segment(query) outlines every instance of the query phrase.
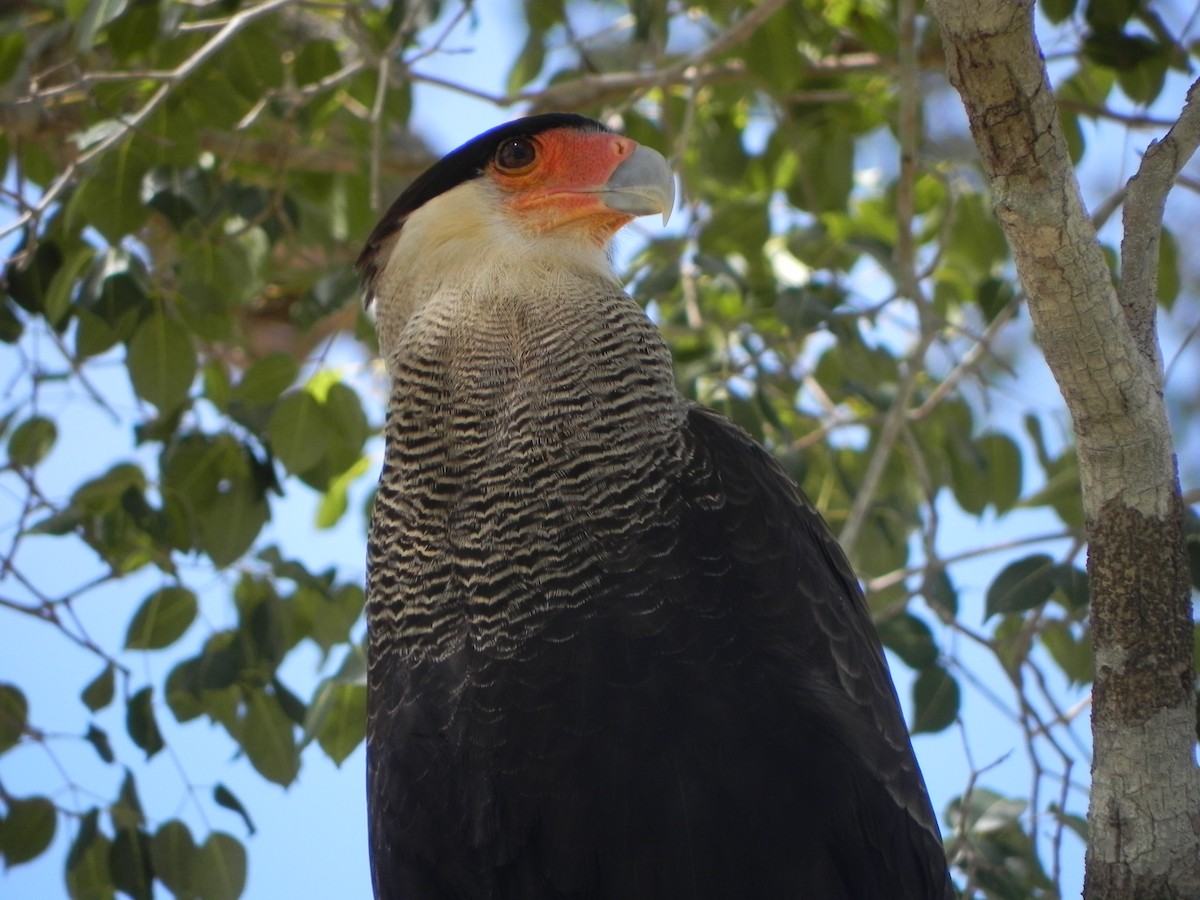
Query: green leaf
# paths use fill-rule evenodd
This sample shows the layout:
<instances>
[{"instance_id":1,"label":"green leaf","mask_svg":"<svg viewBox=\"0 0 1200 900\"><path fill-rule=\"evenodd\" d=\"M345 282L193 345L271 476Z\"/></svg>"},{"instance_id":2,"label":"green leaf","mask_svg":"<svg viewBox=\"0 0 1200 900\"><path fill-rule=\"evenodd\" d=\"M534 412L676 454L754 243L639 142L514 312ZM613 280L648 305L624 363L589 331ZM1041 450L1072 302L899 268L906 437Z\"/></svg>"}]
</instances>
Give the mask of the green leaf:
<instances>
[{"instance_id":1,"label":"green leaf","mask_svg":"<svg viewBox=\"0 0 1200 900\"><path fill-rule=\"evenodd\" d=\"M92 744L97 753L104 762L110 764L116 760L107 733L103 730L92 724L84 736L87 741Z\"/></svg>"},{"instance_id":2,"label":"green leaf","mask_svg":"<svg viewBox=\"0 0 1200 900\"><path fill-rule=\"evenodd\" d=\"M1035 554L1013 562L999 573L987 590L984 621L997 614L1021 612L1034 608L1049 599L1055 588L1053 573L1055 565L1052 559L1044 554Z\"/></svg>"},{"instance_id":3,"label":"green leaf","mask_svg":"<svg viewBox=\"0 0 1200 900\"><path fill-rule=\"evenodd\" d=\"M746 44L746 51L743 57L748 68L760 78L762 85L769 85L771 90L782 92L790 90L795 86L801 74L806 68L804 55L799 45L799 35L790 10L786 9L771 17L769 24L755 30Z\"/></svg>"},{"instance_id":4,"label":"green leaf","mask_svg":"<svg viewBox=\"0 0 1200 900\"><path fill-rule=\"evenodd\" d=\"M985 434L976 439L974 443L983 463L982 475L985 481L990 502L995 506L997 513L1003 513L1011 509L1019 499L1022 480L1022 468L1020 450L1014 441L1006 435L996 434Z\"/></svg>"},{"instance_id":5,"label":"green leaf","mask_svg":"<svg viewBox=\"0 0 1200 900\"><path fill-rule=\"evenodd\" d=\"M269 517L269 508L257 487L249 481L239 481L231 484L219 494L200 515L201 544L217 567L228 566L242 556L251 546Z\"/></svg>"},{"instance_id":6,"label":"green leaf","mask_svg":"<svg viewBox=\"0 0 1200 900\"><path fill-rule=\"evenodd\" d=\"M80 247L71 252L63 264L53 276L43 299L43 315L52 325L62 323L70 307L72 298L79 288L82 277L91 265L96 254L91 247Z\"/></svg>"},{"instance_id":7,"label":"green leaf","mask_svg":"<svg viewBox=\"0 0 1200 900\"><path fill-rule=\"evenodd\" d=\"M274 403L286 389L293 384L299 373L299 364L292 356L281 353L273 353L255 362L246 372L230 393L230 402L240 402L252 406L259 406Z\"/></svg>"},{"instance_id":8,"label":"green leaf","mask_svg":"<svg viewBox=\"0 0 1200 900\"><path fill-rule=\"evenodd\" d=\"M977 284L975 299L989 324L1006 308L1014 301L1017 295L1012 283L1006 279L998 278L985 278Z\"/></svg>"},{"instance_id":9,"label":"green leaf","mask_svg":"<svg viewBox=\"0 0 1200 900\"><path fill-rule=\"evenodd\" d=\"M913 686L914 712L911 733L933 733L941 731L953 724L958 715L961 701L959 684L943 666L936 665L923 669L918 675Z\"/></svg>"},{"instance_id":10,"label":"green leaf","mask_svg":"<svg viewBox=\"0 0 1200 900\"><path fill-rule=\"evenodd\" d=\"M309 39L304 41L296 52L292 68L294 78L297 85L301 86L314 83L338 71L341 67L341 59L334 41Z\"/></svg>"},{"instance_id":11,"label":"green leaf","mask_svg":"<svg viewBox=\"0 0 1200 900\"><path fill-rule=\"evenodd\" d=\"M1084 154L1086 147L1084 135L1079 123L1078 116L1060 109L1060 123L1067 146L1070 159L1073 164L1078 165Z\"/></svg>"},{"instance_id":12,"label":"green leaf","mask_svg":"<svg viewBox=\"0 0 1200 900\"><path fill-rule=\"evenodd\" d=\"M109 851L109 865L114 885L117 889L135 900L152 900L152 885L154 874L152 864L152 850L149 836L140 829L119 829Z\"/></svg>"},{"instance_id":13,"label":"green leaf","mask_svg":"<svg viewBox=\"0 0 1200 900\"><path fill-rule=\"evenodd\" d=\"M845 209L853 186L855 149L853 134L843 125L834 121L820 122L822 127L806 133L795 146L799 159L795 180L787 189L788 198L800 209L812 212L831 212Z\"/></svg>"},{"instance_id":14,"label":"green leaf","mask_svg":"<svg viewBox=\"0 0 1200 900\"><path fill-rule=\"evenodd\" d=\"M1038 5L1039 9L1051 23L1058 24L1069 18L1074 13L1077 0L1041 0Z\"/></svg>"},{"instance_id":15,"label":"green leaf","mask_svg":"<svg viewBox=\"0 0 1200 900\"><path fill-rule=\"evenodd\" d=\"M131 770L126 768L117 799L109 808L110 817L114 828L118 830L131 830L139 828L145 824L144 810L138 795L136 781Z\"/></svg>"},{"instance_id":16,"label":"green leaf","mask_svg":"<svg viewBox=\"0 0 1200 900\"><path fill-rule=\"evenodd\" d=\"M332 761L339 766L365 739L366 711L366 685L327 680L320 688L310 708L305 730L306 738L314 737Z\"/></svg>"},{"instance_id":17,"label":"green leaf","mask_svg":"<svg viewBox=\"0 0 1200 900\"><path fill-rule=\"evenodd\" d=\"M147 207L141 202L141 181L150 164L136 138L129 137L100 157L95 167L80 183L68 202L66 210L66 227L73 232L86 227L95 228L110 245L118 245L126 236L135 232L143 225L147 217ZM118 120L111 120L111 128L124 127Z\"/></svg>"},{"instance_id":18,"label":"green leaf","mask_svg":"<svg viewBox=\"0 0 1200 900\"><path fill-rule=\"evenodd\" d=\"M191 590L178 586L167 586L152 593L142 602L128 628L125 641L125 650L152 650L164 648L172 644L182 636L195 619L198 609L197 597Z\"/></svg>"},{"instance_id":19,"label":"green leaf","mask_svg":"<svg viewBox=\"0 0 1200 900\"><path fill-rule=\"evenodd\" d=\"M363 443L370 434L370 429L358 394L343 382L338 381L330 385L323 400L324 410L334 426L334 433L342 444L347 447L353 460L357 461Z\"/></svg>"},{"instance_id":20,"label":"green leaf","mask_svg":"<svg viewBox=\"0 0 1200 900\"><path fill-rule=\"evenodd\" d=\"M982 278L992 276L996 267L1003 263L1007 256L1007 244L988 202L983 196L977 193L965 193L956 200L952 215L952 226L949 232L945 248L948 258L966 265Z\"/></svg>"},{"instance_id":21,"label":"green leaf","mask_svg":"<svg viewBox=\"0 0 1200 900\"><path fill-rule=\"evenodd\" d=\"M1047 623L1040 629L1039 636L1043 644L1062 672L1072 684L1081 685L1090 683L1094 677L1094 670L1090 632L1085 628L1081 628L1081 634L1077 637L1070 623L1059 621L1052 621Z\"/></svg>"},{"instance_id":22,"label":"green leaf","mask_svg":"<svg viewBox=\"0 0 1200 900\"><path fill-rule=\"evenodd\" d=\"M153 404L163 413L174 410L185 401L197 372L196 352L190 332L183 324L165 315L158 314L148 318L141 326L130 343L126 361L134 389L141 398Z\"/></svg>"},{"instance_id":23,"label":"green leaf","mask_svg":"<svg viewBox=\"0 0 1200 900\"><path fill-rule=\"evenodd\" d=\"M363 612L363 591L358 585L346 584L331 594L326 590L303 586L296 591L292 598L293 611L306 620L302 631L327 653L336 645L347 643L350 639L350 630Z\"/></svg>"},{"instance_id":24,"label":"green leaf","mask_svg":"<svg viewBox=\"0 0 1200 900\"><path fill-rule=\"evenodd\" d=\"M50 452L57 438L57 427L53 421L43 416L33 416L23 422L13 431L8 443L8 454L10 462L14 466L31 468L43 461Z\"/></svg>"},{"instance_id":25,"label":"green leaf","mask_svg":"<svg viewBox=\"0 0 1200 900\"><path fill-rule=\"evenodd\" d=\"M161 825L151 840L150 848L154 875L177 897L194 896L195 869L199 862L199 851L187 826L178 820L170 820Z\"/></svg>"},{"instance_id":26,"label":"green leaf","mask_svg":"<svg viewBox=\"0 0 1200 900\"><path fill-rule=\"evenodd\" d=\"M246 700L246 711L242 721L241 745L254 768L271 782L286 786L294 780L299 771L300 761L295 739L293 724L283 710L276 698L260 690L249 691Z\"/></svg>"},{"instance_id":27,"label":"green leaf","mask_svg":"<svg viewBox=\"0 0 1200 900\"><path fill-rule=\"evenodd\" d=\"M293 724L303 727L308 715L308 706L279 679L277 675L271 679L271 688L273 693L287 717Z\"/></svg>"},{"instance_id":28,"label":"green leaf","mask_svg":"<svg viewBox=\"0 0 1200 900\"><path fill-rule=\"evenodd\" d=\"M350 486L364 476L371 467L371 461L364 455L352 466L333 480L328 489L322 497L317 511L316 524L319 529L328 529L337 524L348 507L348 493Z\"/></svg>"},{"instance_id":29,"label":"green leaf","mask_svg":"<svg viewBox=\"0 0 1200 900\"><path fill-rule=\"evenodd\" d=\"M268 90L281 87L284 77L284 71L278 47L278 40L267 24L255 23L245 28L227 43L218 58L218 62L233 88L250 102L257 102Z\"/></svg>"},{"instance_id":30,"label":"green leaf","mask_svg":"<svg viewBox=\"0 0 1200 900\"><path fill-rule=\"evenodd\" d=\"M254 834L256 830L252 820L247 810L238 797L222 784L217 784L214 789L213 794L214 801L220 806L236 813L241 817L250 835Z\"/></svg>"},{"instance_id":31,"label":"green leaf","mask_svg":"<svg viewBox=\"0 0 1200 900\"><path fill-rule=\"evenodd\" d=\"M82 53L90 51L94 45L98 33L123 13L129 0L89 0L85 9L75 28L75 49Z\"/></svg>"},{"instance_id":32,"label":"green leaf","mask_svg":"<svg viewBox=\"0 0 1200 900\"><path fill-rule=\"evenodd\" d=\"M1135 103L1148 105L1154 102L1162 91L1170 60L1166 53L1159 52L1129 68L1118 71L1117 82L1123 92Z\"/></svg>"},{"instance_id":33,"label":"green leaf","mask_svg":"<svg viewBox=\"0 0 1200 900\"><path fill-rule=\"evenodd\" d=\"M26 50L27 42L26 33L18 28L0 37L0 85L9 81L17 72Z\"/></svg>"},{"instance_id":34,"label":"green leaf","mask_svg":"<svg viewBox=\"0 0 1200 900\"><path fill-rule=\"evenodd\" d=\"M201 699L201 689L199 685L200 660L193 658L184 661L175 666L167 677L164 688L167 705L178 722L187 722L200 716L205 712L205 707Z\"/></svg>"},{"instance_id":35,"label":"green leaf","mask_svg":"<svg viewBox=\"0 0 1200 900\"><path fill-rule=\"evenodd\" d=\"M1085 9L1085 20L1092 28L1100 30L1120 29L1125 25L1138 8L1139 4L1138 0L1090 0Z\"/></svg>"},{"instance_id":36,"label":"green leaf","mask_svg":"<svg viewBox=\"0 0 1200 900\"><path fill-rule=\"evenodd\" d=\"M971 793L965 805L961 797L952 802L949 817L956 828L960 828L973 834L984 834L998 830L1018 822L1028 805L1025 801L1004 797L991 790L976 787Z\"/></svg>"},{"instance_id":37,"label":"green leaf","mask_svg":"<svg viewBox=\"0 0 1200 900\"><path fill-rule=\"evenodd\" d=\"M923 621L908 613L904 613L884 620L878 627L879 637L884 646L898 655L911 669L923 669L935 664L938 657L938 649L930 629Z\"/></svg>"},{"instance_id":38,"label":"green leaf","mask_svg":"<svg viewBox=\"0 0 1200 900\"><path fill-rule=\"evenodd\" d=\"M1188 564L1193 588L1200 592L1200 517L1193 509L1187 509L1185 515L1185 546L1188 559Z\"/></svg>"},{"instance_id":39,"label":"green leaf","mask_svg":"<svg viewBox=\"0 0 1200 900\"><path fill-rule=\"evenodd\" d=\"M120 61L125 61L139 54L147 53L157 46L160 23L159 5L139 2L134 8L126 11L124 15L109 24L106 30L107 45Z\"/></svg>"},{"instance_id":40,"label":"green leaf","mask_svg":"<svg viewBox=\"0 0 1200 900\"><path fill-rule=\"evenodd\" d=\"M1040 490L1019 502L1021 507L1051 506L1064 524L1072 528L1082 528L1084 524L1081 487L1077 457L1073 450L1069 450L1055 460L1044 460L1042 464L1046 472L1047 480Z\"/></svg>"},{"instance_id":41,"label":"green leaf","mask_svg":"<svg viewBox=\"0 0 1200 900\"><path fill-rule=\"evenodd\" d=\"M1056 803L1050 803L1047 808L1048 812L1073 832L1085 846L1088 842L1088 826L1086 818L1077 814L1065 813Z\"/></svg>"},{"instance_id":42,"label":"green leaf","mask_svg":"<svg viewBox=\"0 0 1200 900\"><path fill-rule=\"evenodd\" d=\"M115 685L115 670L113 664L109 663L83 690L81 694L82 701L93 713L111 704L114 695Z\"/></svg>"},{"instance_id":43,"label":"green leaf","mask_svg":"<svg viewBox=\"0 0 1200 900\"><path fill-rule=\"evenodd\" d=\"M200 850L194 880L197 895L205 900L238 900L245 886L247 861L244 846L230 835L220 832L212 832Z\"/></svg>"},{"instance_id":44,"label":"green leaf","mask_svg":"<svg viewBox=\"0 0 1200 900\"><path fill-rule=\"evenodd\" d=\"M542 36L531 32L528 36L525 43L509 71L506 83L506 91L510 94L515 94L536 78L540 73L543 67L545 58L545 42Z\"/></svg>"},{"instance_id":45,"label":"green leaf","mask_svg":"<svg viewBox=\"0 0 1200 900\"><path fill-rule=\"evenodd\" d=\"M151 758L165 746L154 715L152 704L152 687L145 687L132 696L128 702L126 721L127 730L134 743L146 753L147 759Z\"/></svg>"},{"instance_id":46,"label":"green leaf","mask_svg":"<svg viewBox=\"0 0 1200 900\"><path fill-rule=\"evenodd\" d=\"M6 796L7 812L0 835L0 846L6 866L11 867L28 862L38 857L48 849L56 832L57 814L54 804L47 798L40 796L21 798Z\"/></svg>"},{"instance_id":47,"label":"green leaf","mask_svg":"<svg viewBox=\"0 0 1200 900\"><path fill-rule=\"evenodd\" d=\"M20 316L17 312L13 302L0 299L0 342L15 344L20 338L24 332L24 324Z\"/></svg>"},{"instance_id":48,"label":"green leaf","mask_svg":"<svg viewBox=\"0 0 1200 900\"><path fill-rule=\"evenodd\" d=\"M1170 230L1163 226L1160 235L1158 274L1158 300L1168 311L1172 308L1179 294L1181 284L1178 245Z\"/></svg>"},{"instance_id":49,"label":"green leaf","mask_svg":"<svg viewBox=\"0 0 1200 900\"><path fill-rule=\"evenodd\" d=\"M1056 590L1054 598L1060 600L1066 609L1071 612L1077 612L1086 609L1090 603L1090 595L1088 575L1085 570L1067 563L1063 563L1054 567L1050 574L1051 580Z\"/></svg>"},{"instance_id":50,"label":"green leaf","mask_svg":"<svg viewBox=\"0 0 1200 900\"><path fill-rule=\"evenodd\" d=\"M66 880L69 896L74 900L109 900L115 896L108 859L111 843L107 837L98 831L98 810L92 809L83 818L78 834L73 842L66 861Z\"/></svg>"},{"instance_id":51,"label":"green leaf","mask_svg":"<svg viewBox=\"0 0 1200 900\"><path fill-rule=\"evenodd\" d=\"M957 615L959 606L958 593L946 569L939 569L926 586L926 595L929 602L940 615L952 617Z\"/></svg>"},{"instance_id":52,"label":"green leaf","mask_svg":"<svg viewBox=\"0 0 1200 900\"><path fill-rule=\"evenodd\" d=\"M14 685L3 682L0 686L0 755L19 742L27 727L28 706L26 698L22 691Z\"/></svg>"},{"instance_id":53,"label":"green leaf","mask_svg":"<svg viewBox=\"0 0 1200 900\"><path fill-rule=\"evenodd\" d=\"M80 827L67 854L66 865L69 871L79 862L81 856L96 842L97 838L102 837L99 832L99 810L93 807L80 818Z\"/></svg>"},{"instance_id":54,"label":"green leaf","mask_svg":"<svg viewBox=\"0 0 1200 900\"><path fill-rule=\"evenodd\" d=\"M967 798L959 798L951 803L948 816L957 830L967 835L973 878L986 896L1004 900L1043 896L1050 883L1041 866L1032 837L1022 829L1021 817L1027 805L1024 801L1006 798L984 788L976 787Z\"/></svg>"},{"instance_id":55,"label":"green leaf","mask_svg":"<svg viewBox=\"0 0 1200 900\"><path fill-rule=\"evenodd\" d=\"M333 436L331 424L325 414L321 404L309 391L297 390L284 396L276 406L268 425L268 434L274 454L291 473L301 473L319 464L325 455Z\"/></svg>"}]
</instances>

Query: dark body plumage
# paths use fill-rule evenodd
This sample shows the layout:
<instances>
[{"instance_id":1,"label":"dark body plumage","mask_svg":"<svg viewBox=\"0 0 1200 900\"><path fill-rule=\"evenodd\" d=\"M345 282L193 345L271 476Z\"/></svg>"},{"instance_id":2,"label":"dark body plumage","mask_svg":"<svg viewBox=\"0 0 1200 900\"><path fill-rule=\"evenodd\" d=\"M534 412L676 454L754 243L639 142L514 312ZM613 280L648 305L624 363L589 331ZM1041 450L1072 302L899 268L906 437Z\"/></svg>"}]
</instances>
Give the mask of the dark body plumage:
<instances>
[{"instance_id":1,"label":"dark body plumage","mask_svg":"<svg viewBox=\"0 0 1200 900\"><path fill-rule=\"evenodd\" d=\"M369 679L368 781L373 879L378 900L518 898L791 898L940 900L951 895L937 830L879 645L853 574L821 519L768 454L721 416L683 400L674 387L671 355L654 327L611 276L532 250L523 275L457 285L443 273L430 281L429 298L394 325L379 321L394 385L386 427L387 448L368 548Z\"/></svg>"}]
</instances>

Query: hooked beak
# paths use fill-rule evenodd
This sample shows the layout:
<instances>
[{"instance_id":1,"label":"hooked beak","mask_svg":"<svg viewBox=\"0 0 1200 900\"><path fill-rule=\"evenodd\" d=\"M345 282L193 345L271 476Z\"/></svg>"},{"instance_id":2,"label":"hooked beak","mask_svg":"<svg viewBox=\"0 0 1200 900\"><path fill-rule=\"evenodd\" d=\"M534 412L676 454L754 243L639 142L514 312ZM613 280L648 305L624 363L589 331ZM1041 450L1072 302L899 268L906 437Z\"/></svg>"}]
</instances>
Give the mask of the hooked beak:
<instances>
[{"instance_id":1,"label":"hooked beak","mask_svg":"<svg viewBox=\"0 0 1200 900\"><path fill-rule=\"evenodd\" d=\"M615 169L606 183L597 190L604 203L613 210L637 217L662 213L664 226L669 219L674 204L675 188L674 176L665 158L656 151L646 146L638 145L631 155Z\"/></svg>"}]
</instances>

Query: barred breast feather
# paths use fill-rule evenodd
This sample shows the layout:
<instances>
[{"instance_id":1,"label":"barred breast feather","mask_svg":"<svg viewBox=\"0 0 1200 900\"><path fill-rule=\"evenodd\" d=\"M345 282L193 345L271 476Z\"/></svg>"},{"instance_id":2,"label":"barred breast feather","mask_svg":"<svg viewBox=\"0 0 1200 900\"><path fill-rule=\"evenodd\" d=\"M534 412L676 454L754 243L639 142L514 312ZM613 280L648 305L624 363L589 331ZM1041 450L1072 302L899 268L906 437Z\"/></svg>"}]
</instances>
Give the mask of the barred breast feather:
<instances>
[{"instance_id":1,"label":"barred breast feather","mask_svg":"<svg viewBox=\"0 0 1200 900\"><path fill-rule=\"evenodd\" d=\"M387 421L387 454L377 496L370 545L370 616L384 626L371 629L372 654L441 659L461 651L503 658L517 653L550 617L585 607L572 621L582 628L596 584L648 526L664 514L664 489L680 462L679 431L684 412L672 385L670 358L660 336L631 299L604 278L570 283L586 295L544 295L534 303L522 298L454 298L427 304L416 316L392 363L394 380Z\"/></svg>"}]
</instances>

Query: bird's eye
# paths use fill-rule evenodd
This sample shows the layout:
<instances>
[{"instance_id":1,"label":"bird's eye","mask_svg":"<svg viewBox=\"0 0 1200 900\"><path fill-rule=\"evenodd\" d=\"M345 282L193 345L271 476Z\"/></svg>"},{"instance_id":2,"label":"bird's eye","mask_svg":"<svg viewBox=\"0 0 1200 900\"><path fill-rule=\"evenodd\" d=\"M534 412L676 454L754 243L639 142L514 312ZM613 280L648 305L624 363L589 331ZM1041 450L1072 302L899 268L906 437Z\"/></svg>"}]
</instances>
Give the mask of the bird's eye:
<instances>
[{"instance_id":1,"label":"bird's eye","mask_svg":"<svg viewBox=\"0 0 1200 900\"><path fill-rule=\"evenodd\" d=\"M525 138L517 138L504 142L497 151L495 159L498 167L507 170L516 170L525 168L532 164L536 157L536 150L532 141Z\"/></svg>"}]
</instances>

